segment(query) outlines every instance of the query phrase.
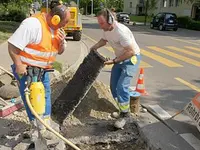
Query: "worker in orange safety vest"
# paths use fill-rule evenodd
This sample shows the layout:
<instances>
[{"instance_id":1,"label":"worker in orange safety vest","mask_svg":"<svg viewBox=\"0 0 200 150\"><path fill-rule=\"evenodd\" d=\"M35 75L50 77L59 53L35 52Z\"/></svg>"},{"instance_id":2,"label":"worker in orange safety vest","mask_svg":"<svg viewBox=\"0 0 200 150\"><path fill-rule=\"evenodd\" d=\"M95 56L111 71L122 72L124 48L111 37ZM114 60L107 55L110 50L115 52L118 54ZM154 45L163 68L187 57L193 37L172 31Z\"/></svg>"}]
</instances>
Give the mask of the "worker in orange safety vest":
<instances>
[{"instance_id":1,"label":"worker in orange safety vest","mask_svg":"<svg viewBox=\"0 0 200 150\"><path fill-rule=\"evenodd\" d=\"M69 9L65 5L59 4L56 5L54 4L49 13L43 13L37 14L25 19L14 33L8 40L8 49L11 59L12 57L13 63L12 68L14 76L18 80L20 93L25 106L28 117L31 123L38 129L38 126L35 118L27 105L24 93L26 77L27 73L27 67L30 66L37 67L43 69L47 69L51 68L57 54L63 54L65 47L65 33L62 28L69 22L70 18L70 14ZM45 101L46 99L45 113L43 116L44 121L50 125L51 107L51 92L49 76L48 72L44 72L42 75L41 80L44 86L45 90ZM45 129L44 126L41 126L40 130L43 134L48 136L48 139L52 137L50 132ZM32 132L33 138L31 139L36 140L38 135L33 133ZM33 129L33 132L37 131Z\"/></svg>"}]
</instances>

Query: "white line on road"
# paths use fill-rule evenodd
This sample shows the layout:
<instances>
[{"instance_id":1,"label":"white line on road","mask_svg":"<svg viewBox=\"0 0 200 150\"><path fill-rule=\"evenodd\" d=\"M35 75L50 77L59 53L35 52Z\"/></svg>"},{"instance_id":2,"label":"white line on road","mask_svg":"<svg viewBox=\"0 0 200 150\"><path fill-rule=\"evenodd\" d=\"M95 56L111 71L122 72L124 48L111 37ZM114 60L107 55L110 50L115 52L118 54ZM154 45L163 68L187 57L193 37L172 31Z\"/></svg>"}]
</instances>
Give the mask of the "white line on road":
<instances>
[{"instance_id":1,"label":"white line on road","mask_svg":"<svg viewBox=\"0 0 200 150\"><path fill-rule=\"evenodd\" d=\"M158 116L163 119L167 119L171 117L172 116L158 105L149 105L150 108L154 111L155 111Z\"/></svg>"},{"instance_id":2,"label":"white line on road","mask_svg":"<svg viewBox=\"0 0 200 150\"><path fill-rule=\"evenodd\" d=\"M185 134L180 134L181 137L186 141L196 150L200 150L200 140L196 138L193 134L189 133L183 133Z\"/></svg>"}]
</instances>

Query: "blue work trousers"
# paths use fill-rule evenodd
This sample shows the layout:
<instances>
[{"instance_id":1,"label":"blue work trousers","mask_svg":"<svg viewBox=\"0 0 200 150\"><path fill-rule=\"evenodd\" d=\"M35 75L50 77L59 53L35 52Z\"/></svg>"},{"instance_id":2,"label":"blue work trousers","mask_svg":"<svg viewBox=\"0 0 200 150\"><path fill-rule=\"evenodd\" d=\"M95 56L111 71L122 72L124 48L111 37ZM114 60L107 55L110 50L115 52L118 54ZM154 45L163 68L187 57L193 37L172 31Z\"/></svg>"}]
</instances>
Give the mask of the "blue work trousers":
<instances>
[{"instance_id":1,"label":"blue work trousers","mask_svg":"<svg viewBox=\"0 0 200 150\"><path fill-rule=\"evenodd\" d=\"M136 55L137 59L136 65L131 62L131 59L128 59L122 62L113 65L115 66L112 67L110 83L111 92L113 96L114 99L116 100L119 107L120 112L129 112L130 110L130 96L129 89L131 82L131 81L136 73L139 66L141 57L140 55Z\"/></svg>"},{"instance_id":2,"label":"blue work trousers","mask_svg":"<svg viewBox=\"0 0 200 150\"><path fill-rule=\"evenodd\" d=\"M35 118L28 106L25 98L25 92L24 94L25 86L26 76L19 77L15 70L16 70L16 69L15 65L11 65L12 70L15 77L19 84L19 88L21 97L23 101L27 114L30 121L34 120ZM44 86L45 90L45 101L46 99L45 114L42 116L46 117L49 117L51 114L51 89L50 84L49 73L47 72L45 72L44 75L43 75L41 80Z\"/></svg>"}]
</instances>

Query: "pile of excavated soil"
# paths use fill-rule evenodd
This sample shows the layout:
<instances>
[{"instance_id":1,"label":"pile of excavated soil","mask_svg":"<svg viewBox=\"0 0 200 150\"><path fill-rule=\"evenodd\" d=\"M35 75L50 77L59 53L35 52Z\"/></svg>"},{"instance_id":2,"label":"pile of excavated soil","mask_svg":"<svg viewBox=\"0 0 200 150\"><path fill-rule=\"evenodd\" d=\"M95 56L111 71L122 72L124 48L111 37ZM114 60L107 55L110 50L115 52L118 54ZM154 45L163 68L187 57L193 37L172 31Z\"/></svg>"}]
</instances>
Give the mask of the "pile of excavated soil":
<instances>
[{"instance_id":1,"label":"pile of excavated soil","mask_svg":"<svg viewBox=\"0 0 200 150\"><path fill-rule=\"evenodd\" d=\"M140 132L140 130L136 123L134 118L131 118L123 130L116 130L113 126L115 120L109 116L113 111L117 111L116 104L112 97L110 93L109 87L99 81L95 81L94 83L85 97L81 102L76 109L73 114L66 119L61 126L61 131L64 136L71 141L76 144L82 149L87 150L101 150L105 149L114 150L119 150L123 149L130 150L143 150L147 149L148 145L143 136ZM67 149L71 150L69 147Z\"/></svg>"},{"instance_id":2,"label":"pile of excavated soil","mask_svg":"<svg viewBox=\"0 0 200 150\"><path fill-rule=\"evenodd\" d=\"M112 126L115 120L110 117L110 113L117 110L116 104L112 97L110 93L109 87L99 81L95 81L85 97L77 107L74 112L74 113L64 120L63 124L61 124L61 133L68 139L74 143L83 150L101 150L105 149L114 150L120 150L124 149L129 150L143 150L148 149L148 145L144 138L141 134L136 122L133 117L125 127L124 130L117 130ZM0 119L0 123L1 125L0 129L5 131L0 135L0 144L9 147L13 147L19 143L23 140L22 134L30 131L30 125L28 122L27 116L24 109L20 109L22 110L17 111L12 115ZM52 104L61 93L73 75L72 71L67 73L53 81L52 82ZM67 149L68 150L72 149L66 145ZM3 148L5 147L0 147L0 149Z\"/></svg>"}]
</instances>

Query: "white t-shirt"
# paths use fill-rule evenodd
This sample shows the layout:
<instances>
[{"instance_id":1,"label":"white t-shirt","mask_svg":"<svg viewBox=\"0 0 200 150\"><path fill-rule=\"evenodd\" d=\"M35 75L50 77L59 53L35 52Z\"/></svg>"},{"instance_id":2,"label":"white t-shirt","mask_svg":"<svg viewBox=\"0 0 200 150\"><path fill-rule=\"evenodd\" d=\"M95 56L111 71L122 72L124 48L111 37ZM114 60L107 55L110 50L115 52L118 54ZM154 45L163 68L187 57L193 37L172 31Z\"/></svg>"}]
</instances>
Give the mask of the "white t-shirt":
<instances>
[{"instance_id":1,"label":"white t-shirt","mask_svg":"<svg viewBox=\"0 0 200 150\"><path fill-rule=\"evenodd\" d=\"M21 50L25 50L23 49L29 44L39 44L41 42L42 36L42 26L40 22L37 18L31 17L29 17L23 21L19 27L14 33L8 40L9 44L10 43Z\"/></svg>"},{"instance_id":2,"label":"white t-shirt","mask_svg":"<svg viewBox=\"0 0 200 150\"><path fill-rule=\"evenodd\" d=\"M137 43L136 42L134 37L132 33L129 28L122 24L117 22L115 22L114 25L114 29L110 31L103 31L103 39L108 41L108 42L114 50L115 52L116 57L117 57L121 56L124 52L124 47L131 46L131 44L136 55L139 54L140 54L140 49Z\"/></svg>"}]
</instances>

